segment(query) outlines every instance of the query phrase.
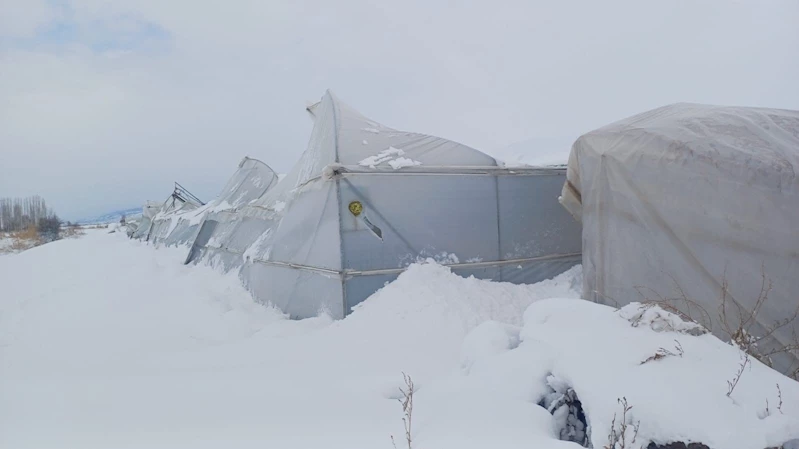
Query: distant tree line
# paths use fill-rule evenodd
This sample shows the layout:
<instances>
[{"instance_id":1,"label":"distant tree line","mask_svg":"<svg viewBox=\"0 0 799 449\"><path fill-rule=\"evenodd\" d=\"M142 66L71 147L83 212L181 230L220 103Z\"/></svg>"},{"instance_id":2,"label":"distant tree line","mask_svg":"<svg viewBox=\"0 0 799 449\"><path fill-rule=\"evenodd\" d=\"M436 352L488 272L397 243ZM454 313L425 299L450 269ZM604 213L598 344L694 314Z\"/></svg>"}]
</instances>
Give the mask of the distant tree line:
<instances>
[{"instance_id":1,"label":"distant tree line","mask_svg":"<svg viewBox=\"0 0 799 449\"><path fill-rule=\"evenodd\" d=\"M31 228L36 228L40 236L47 240L54 240L58 238L60 220L52 209L47 206L43 198L36 196L21 198L0 198L0 231L5 232L13 232L20 231Z\"/></svg>"}]
</instances>

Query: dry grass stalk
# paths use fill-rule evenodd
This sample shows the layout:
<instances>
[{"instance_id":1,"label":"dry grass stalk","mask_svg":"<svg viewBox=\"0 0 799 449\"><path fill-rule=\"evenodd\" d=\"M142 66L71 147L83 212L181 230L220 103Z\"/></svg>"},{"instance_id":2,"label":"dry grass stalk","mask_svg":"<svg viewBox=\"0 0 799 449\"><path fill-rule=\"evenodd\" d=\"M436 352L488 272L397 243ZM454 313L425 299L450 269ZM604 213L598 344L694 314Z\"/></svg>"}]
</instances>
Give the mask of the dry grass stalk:
<instances>
[{"instance_id":1,"label":"dry grass stalk","mask_svg":"<svg viewBox=\"0 0 799 449\"><path fill-rule=\"evenodd\" d=\"M35 225L30 225L25 229L11 234L13 239L11 247L13 251L22 251L31 248L40 244L40 237Z\"/></svg>"},{"instance_id":2,"label":"dry grass stalk","mask_svg":"<svg viewBox=\"0 0 799 449\"><path fill-rule=\"evenodd\" d=\"M403 413L404 415L402 419L404 425L407 448L412 449L412 422L413 402L413 398L415 391L415 387L411 377L403 372L403 378L406 386L404 390L401 386L399 389L402 395L402 399L398 399L402 406ZM394 447L396 449L396 442L393 435L391 435L391 440Z\"/></svg>"},{"instance_id":3,"label":"dry grass stalk","mask_svg":"<svg viewBox=\"0 0 799 449\"><path fill-rule=\"evenodd\" d=\"M640 421L636 422L632 424L632 439L628 444L627 440L628 428L631 426L627 423L632 419L627 416L633 407L628 404L626 397L617 400L622 407L622 415L620 423L617 431L616 421L617 415L614 414L611 425L611 429L608 438L608 443L603 449L632 449L635 445L639 430L640 425Z\"/></svg>"},{"instance_id":4,"label":"dry grass stalk","mask_svg":"<svg viewBox=\"0 0 799 449\"><path fill-rule=\"evenodd\" d=\"M672 356L683 357L684 351L679 341L675 340L675 352L666 349L661 347L654 354L643 361L639 363L641 365L645 364L649 362L660 360L667 357Z\"/></svg>"},{"instance_id":5,"label":"dry grass stalk","mask_svg":"<svg viewBox=\"0 0 799 449\"><path fill-rule=\"evenodd\" d=\"M743 351L741 353L741 362L735 376L732 380L727 381L728 388L727 397L730 397L738 383L747 365L751 366L751 362L749 354Z\"/></svg>"},{"instance_id":6,"label":"dry grass stalk","mask_svg":"<svg viewBox=\"0 0 799 449\"><path fill-rule=\"evenodd\" d=\"M778 403L777 406L777 411L781 414L783 414L782 408L783 404L783 400L781 390L779 383L776 384L777 392ZM764 418L765 417L771 416L771 412L769 406L769 402L767 398L766 401L766 406Z\"/></svg>"}]
</instances>

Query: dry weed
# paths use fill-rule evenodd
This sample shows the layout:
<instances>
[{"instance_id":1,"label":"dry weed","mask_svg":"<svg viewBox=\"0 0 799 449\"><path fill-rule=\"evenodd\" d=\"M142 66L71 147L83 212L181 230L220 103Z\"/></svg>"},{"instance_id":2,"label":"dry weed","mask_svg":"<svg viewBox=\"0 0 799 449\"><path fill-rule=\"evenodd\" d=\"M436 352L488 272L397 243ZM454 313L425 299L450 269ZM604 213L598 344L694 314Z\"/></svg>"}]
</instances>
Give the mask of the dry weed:
<instances>
[{"instance_id":1,"label":"dry weed","mask_svg":"<svg viewBox=\"0 0 799 449\"><path fill-rule=\"evenodd\" d=\"M631 441L627 442L630 424L628 423L631 419L627 414L634 408L628 404L626 397L617 400L622 407L622 414L620 423L617 430L616 420L618 415L614 414L608 439L608 442L604 449L633 449L637 438L640 425L640 421L636 422L632 424L632 430Z\"/></svg>"},{"instance_id":2,"label":"dry weed","mask_svg":"<svg viewBox=\"0 0 799 449\"><path fill-rule=\"evenodd\" d=\"M402 395L402 399L398 399L402 406L403 414L404 415L402 419L404 425L407 448L412 449L412 423L413 399L415 391L415 387L411 377L403 372L403 378L406 386L403 390L402 386L399 389ZM391 440L395 449L397 448L395 439L393 435L391 435Z\"/></svg>"},{"instance_id":3,"label":"dry weed","mask_svg":"<svg viewBox=\"0 0 799 449\"><path fill-rule=\"evenodd\" d=\"M12 239L11 249L14 251L23 251L39 245L41 244L41 240L36 228L35 225L30 225L24 230L11 233Z\"/></svg>"},{"instance_id":4,"label":"dry weed","mask_svg":"<svg viewBox=\"0 0 799 449\"><path fill-rule=\"evenodd\" d=\"M654 354L643 361L639 363L641 365L645 364L649 362L660 360L667 357L673 356L682 357L684 353L684 351L679 341L675 340L675 352L666 349L661 347Z\"/></svg>"},{"instance_id":5,"label":"dry weed","mask_svg":"<svg viewBox=\"0 0 799 449\"><path fill-rule=\"evenodd\" d=\"M741 350L741 362L738 370L732 380L728 380L727 383L728 389L727 396L730 397L741 378L747 366L747 365L751 366L751 362L749 354Z\"/></svg>"}]
</instances>

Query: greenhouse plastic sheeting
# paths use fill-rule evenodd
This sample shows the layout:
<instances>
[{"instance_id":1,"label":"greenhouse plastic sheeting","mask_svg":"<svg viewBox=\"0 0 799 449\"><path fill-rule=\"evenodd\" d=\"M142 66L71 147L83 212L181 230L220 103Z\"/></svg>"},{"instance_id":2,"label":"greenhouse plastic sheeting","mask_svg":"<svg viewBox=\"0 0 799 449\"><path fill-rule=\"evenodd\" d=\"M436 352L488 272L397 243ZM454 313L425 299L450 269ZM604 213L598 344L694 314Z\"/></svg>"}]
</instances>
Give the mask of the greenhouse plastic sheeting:
<instances>
[{"instance_id":1,"label":"greenhouse plastic sheeting","mask_svg":"<svg viewBox=\"0 0 799 449\"><path fill-rule=\"evenodd\" d=\"M799 303L799 111L675 104L629 118L581 136L573 146L568 167L568 181L563 188L561 201L583 224L584 297L601 302L621 304L648 299L666 299L686 311L685 296L706 310L716 334L724 335L719 309L723 286L728 295L728 324L738 320L738 309L753 311L761 291L763 274L767 279L768 298L760 308L751 331L755 336L765 335L779 322L793 316ZM759 350L767 351L793 343L799 330L799 321L781 327L761 343ZM796 353L791 357L784 355L774 359L775 367L785 372L798 367Z\"/></svg>"},{"instance_id":2,"label":"greenhouse plastic sheeting","mask_svg":"<svg viewBox=\"0 0 799 449\"><path fill-rule=\"evenodd\" d=\"M132 237L138 239L145 238L150 229L154 218L160 209L161 204L154 201L146 201L142 208L142 217L136 225L136 228L132 234Z\"/></svg>"},{"instance_id":3,"label":"greenhouse plastic sheeting","mask_svg":"<svg viewBox=\"0 0 799 449\"><path fill-rule=\"evenodd\" d=\"M190 203L186 203L175 205L171 198L162 206L160 211L154 217L147 236L150 241L167 245L181 245L193 242L202 222L207 217L215 220L219 214L228 214L258 198L278 183L278 176L269 166L255 159L244 157L240 163L236 171L223 188L219 196L207 204L198 207Z\"/></svg>"}]
</instances>

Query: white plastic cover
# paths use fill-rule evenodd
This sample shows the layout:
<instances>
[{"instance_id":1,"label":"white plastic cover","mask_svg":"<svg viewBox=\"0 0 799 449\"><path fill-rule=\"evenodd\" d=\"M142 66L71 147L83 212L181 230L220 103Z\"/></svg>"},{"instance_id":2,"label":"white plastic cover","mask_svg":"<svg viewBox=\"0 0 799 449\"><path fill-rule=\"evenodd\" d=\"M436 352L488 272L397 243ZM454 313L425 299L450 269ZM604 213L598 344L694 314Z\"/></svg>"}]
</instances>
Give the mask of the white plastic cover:
<instances>
[{"instance_id":1,"label":"white plastic cover","mask_svg":"<svg viewBox=\"0 0 799 449\"><path fill-rule=\"evenodd\" d=\"M729 299L747 310L753 310L761 289L761 269L771 283L768 299L758 312L754 331L764 333L778 322L792 316L799 303L799 111L686 104L675 104L634 116L583 135L573 145L561 201L583 224L584 297L597 301L623 304L644 299L673 299L678 307L688 307L678 299L684 296L702 306L713 321L714 332L721 333L719 306L723 282L728 284ZM774 339L763 343L772 347L793 343L799 330L797 321L774 331ZM784 371L798 364L795 356L775 360L775 366ZM736 314L737 306L727 310Z\"/></svg>"}]
</instances>

